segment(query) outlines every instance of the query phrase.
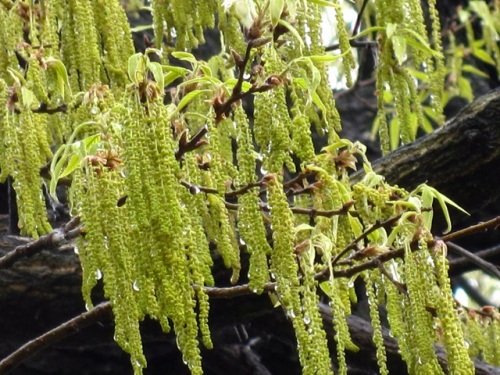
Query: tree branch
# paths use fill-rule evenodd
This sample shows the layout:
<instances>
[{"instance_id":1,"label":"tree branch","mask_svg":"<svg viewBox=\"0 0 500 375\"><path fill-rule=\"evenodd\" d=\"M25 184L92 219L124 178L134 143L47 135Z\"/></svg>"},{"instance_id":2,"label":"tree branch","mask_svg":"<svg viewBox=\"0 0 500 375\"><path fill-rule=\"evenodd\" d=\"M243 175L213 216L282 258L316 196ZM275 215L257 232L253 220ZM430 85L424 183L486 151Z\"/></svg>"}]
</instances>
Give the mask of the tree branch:
<instances>
[{"instance_id":1,"label":"tree branch","mask_svg":"<svg viewBox=\"0 0 500 375\"><path fill-rule=\"evenodd\" d=\"M30 357L42 350L53 345L69 335L76 333L84 328L111 317L111 306L108 301L97 306L93 309L89 311L79 315L72 319L49 331L33 340L28 342L10 355L0 361L0 374L6 374L14 368Z\"/></svg>"},{"instance_id":2,"label":"tree branch","mask_svg":"<svg viewBox=\"0 0 500 375\"><path fill-rule=\"evenodd\" d=\"M57 248L80 235L80 218L77 216L72 219L67 223L46 235L42 236L38 239L23 245L18 246L13 250L0 258L0 269L9 267L18 260L25 257L29 257L39 252L44 249L53 248Z\"/></svg>"}]
</instances>

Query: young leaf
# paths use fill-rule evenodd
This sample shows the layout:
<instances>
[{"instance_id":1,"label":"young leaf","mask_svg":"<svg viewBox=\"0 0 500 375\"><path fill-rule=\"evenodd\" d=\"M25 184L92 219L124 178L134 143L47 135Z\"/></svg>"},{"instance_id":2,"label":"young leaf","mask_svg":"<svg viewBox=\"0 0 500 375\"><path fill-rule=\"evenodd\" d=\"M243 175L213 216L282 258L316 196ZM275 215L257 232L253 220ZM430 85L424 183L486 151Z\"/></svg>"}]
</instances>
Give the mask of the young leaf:
<instances>
[{"instance_id":1,"label":"young leaf","mask_svg":"<svg viewBox=\"0 0 500 375\"><path fill-rule=\"evenodd\" d=\"M161 92L163 92L164 88L164 83L165 85L164 78L163 69L161 65L157 62L148 62L147 65L148 70L153 74L154 79L156 82Z\"/></svg>"},{"instance_id":2,"label":"young leaf","mask_svg":"<svg viewBox=\"0 0 500 375\"><path fill-rule=\"evenodd\" d=\"M66 97L66 95L70 96L72 95L67 72L66 68L62 61L50 57L46 60L47 68L55 72L57 83L58 89L62 97Z\"/></svg>"},{"instance_id":3,"label":"young leaf","mask_svg":"<svg viewBox=\"0 0 500 375\"><path fill-rule=\"evenodd\" d=\"M187 61L194 64L198 62L194 55L188 52L180 51L175 51L171 53L172 56L177 59Z\"/></svg>"},{"instance_id":4,"label":"young leaf","mask_svg":"<svg viewBox=\"0 0 500 375\"><path fill-rule=\"evenodd\" d=\"M204 90L193 90L183 97L177 106L177 111L180 112L186 106L194 99L198 96L204 93L212 93L212 90L202 89Z\"/></svg>"},{"instance_id":5,"label":"young leaf","mask_svg":"<svg viewBox=\"0 0 500 375\"><path fill-rule=\"evenodd\" d=\"M407 46L406 45L406 39L403 37L395 35L391 39L394 53L399 64L400 65L402 65L405 59Z\"/></svg>"},{"instance_id":6,"label":"young leaf","mask_svg":"<svg viewBox=\"0 0 500 375\"><path fill-rule=\"evenodd\" d=\"M285 6L285 0L270 0L269 7L271 22L273 28L275 28L277 25L281 17L281 15Z\"/></svg>"},{"instance_id":7,"label":"young leaf","mask_svg":"<svg viewBox=\"0 0 500 375\"><path fill-rule=\"evenodd\" d=\"M128 64L128 75L131 82L137 85L143 80L144 72L144 57L142 53L137 53L129 57ZM138 73L141 73L141 76L139 78Z\"/></svg>"}]
</instances>

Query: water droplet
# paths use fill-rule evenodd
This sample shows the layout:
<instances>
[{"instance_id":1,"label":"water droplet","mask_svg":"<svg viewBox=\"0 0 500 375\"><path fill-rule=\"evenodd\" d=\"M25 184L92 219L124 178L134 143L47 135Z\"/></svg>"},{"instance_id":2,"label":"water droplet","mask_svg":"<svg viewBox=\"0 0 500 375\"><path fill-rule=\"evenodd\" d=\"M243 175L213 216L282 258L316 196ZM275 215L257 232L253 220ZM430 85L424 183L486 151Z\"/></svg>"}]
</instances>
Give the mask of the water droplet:
<instances>
[{"instance_id":1,"label":"water droplet","mask_svg":"<svg viewBox=\"0 0 500 375\"><path fill-rule=\"evenodd\" d=\"M93 306L87 303L85 305L86 310L89 311L93 308Z\"/></svg>"},{"instance_id":2,"label":"water droplet","mask_svg":"<svg viewBox=\"0 0 500 375\"><path fill-rule=\"evenodd\" d=\"M309 316L305 315L303 319L304 323L307 325L309 325L311 322L311 320Z\"/></svg>"},{"instance_id":3,"label":"water droplet","mask_svg":"<svg viewBox=\"0 0 500 375\"><path fill-rule=\"evenodd\" d=\"M252 288L252 293L257 294L258 293L258 289L256 288Z\"/></svg>"},{"instance_id":4,"label":"water droplet","mask_svg":"<svg viewBox=\"0 0 500 375\"><path fill-rule=\"evenodd\" d=\"M468 341L464 341L464 345L466 349L467 347L467 350L470 346L470 343Z\"/></svg>"},{"instance_id":5,"label":"water droplet","mask_svg":"<svg viewBox=\"0 0 500 375\"><path fill-rule=\"evenodd\" d=\"M288 310L287 312L287 316L290 318L292 318L292 319L296 317L296 315L294 311L293 312L293 308L292 310Z\"/></svg>"},{"instance_id":6,"label":"water droplet","mask_svg":"<svg viewBox=\"0 0 500 375\"><path fill-rule=\"evenodd\" d=\"M97 269L95 273L95 277L97 281L98 280L102 279L102 271L98 269Z\"/></svg>"},{"instance_id":7,"label":"water droplet","mask_svg":"<svg viewBox=\"0 0 500 375\"><path fill-rule=\"evenodd\" d=\"M75 254L79 254L79 249L76 245L74 248L74 250Z\"/></svg>"},{"instance_id":8,"label":"water droplet","mask_svg":"<svg viewBox=\"0 0 500 375\"><path fill-rule=\"evenodd\" d=\"M196 195L196 194L200 193L201 190L200 189L198 186L192 185L189 189L189 190L192 195Z\"/></svg>"},{"instance_id":9,"label":"water droplet","mask_svg":"<svg viewBox=\"0 0 500 375\"><path fill-rule=\"evenodd\" d=\"M134 281L133 286L133 290L138 291L141 289L139 287L137 281Z\"/></svg>"},{"instance_id":10,"label":"water droplet","mask_svg":"<svg viewBox=\"0 0 500 375\"><path fill-rule=\"evenodd\" d=\"M246 244L246 243L240 236L239 241L239 243L243 246L247 245Z\"/></svg>"},{"instance_id":11,"label":"water droplet","mask_svg":"<svg viewBox=\"0 0 500 375\"><path fill-rule=\"evenodd\" d=\"M260 173L263 175L267 175L268 173L268 171L262 167L260 169Z\"/></svg>"},{"instance_id":12,"label":"water droplet","mask_svg":"<svg viewBox=\"0 0 500 375\"><path fill-rule=\"evenodd\" d=\"M99 113L99 108L94 106L95 107L92 107L90 111L91 113L91 114L95 115Z\"/></svg>"}]
</instances>

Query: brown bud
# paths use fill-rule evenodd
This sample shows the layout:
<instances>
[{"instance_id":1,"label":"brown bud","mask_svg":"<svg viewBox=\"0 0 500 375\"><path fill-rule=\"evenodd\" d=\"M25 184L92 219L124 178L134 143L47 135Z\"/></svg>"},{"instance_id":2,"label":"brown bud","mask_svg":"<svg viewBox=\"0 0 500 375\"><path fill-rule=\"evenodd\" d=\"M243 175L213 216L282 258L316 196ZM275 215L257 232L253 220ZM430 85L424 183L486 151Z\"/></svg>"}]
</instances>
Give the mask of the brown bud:
<instances>
[{"instance_id":1,"label":"brown bud","mask_svg":"<svg viewBox=\"0 0 500 375\"><path fill-rule=\"evenodd\" d=\"M270 42L272 39L271 37L267 37L265 38L260 38L254 39L249 42L249 46L252 48L257 48L262 46Z\"/></svg>"},{"instance_id":2,"label":"brown bud","mask_svg":"<svg viewBox=\"0 0 500 375\"><path fill-rule=\"evenodd\" d=\"M244 65L244 61L240 54L236 51L233 49L231 49L231 54L234 60L236 65L238 68L242 68Z\"/></svg>"}]
</instances>

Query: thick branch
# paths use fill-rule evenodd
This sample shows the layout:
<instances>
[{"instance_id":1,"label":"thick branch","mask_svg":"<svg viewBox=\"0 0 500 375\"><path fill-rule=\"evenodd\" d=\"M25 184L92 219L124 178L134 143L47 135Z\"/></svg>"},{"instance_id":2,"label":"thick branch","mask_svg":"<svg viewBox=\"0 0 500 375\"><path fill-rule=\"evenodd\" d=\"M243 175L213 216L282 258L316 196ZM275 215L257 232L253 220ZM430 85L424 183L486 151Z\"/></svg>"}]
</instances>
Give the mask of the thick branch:
<instances>
[{"instance_id":1,"label":"thick branch","mask_svg":"<svg viewBox=\"0 0 500 375\"><path fill-rule=\"evenodd\" d=\"M436 131L400 148L373 164L373 169L378 173L384 176L390 184L397 184L411 190L422 183L426 183L448 196L470 212L478 210L490 202L497 201L500 196L500 173L496 173L500 164L500 127L497 122L500 117L500 90L497 89L479 98L464 109L444 126ZM359 180L364 173L360 172L353 176L352 182Z\"/></svg>"}]
</instances>

